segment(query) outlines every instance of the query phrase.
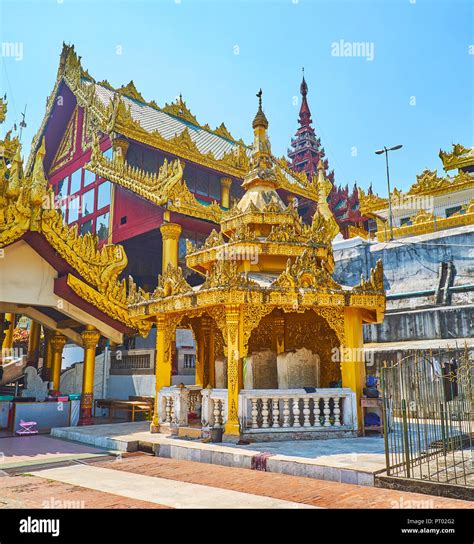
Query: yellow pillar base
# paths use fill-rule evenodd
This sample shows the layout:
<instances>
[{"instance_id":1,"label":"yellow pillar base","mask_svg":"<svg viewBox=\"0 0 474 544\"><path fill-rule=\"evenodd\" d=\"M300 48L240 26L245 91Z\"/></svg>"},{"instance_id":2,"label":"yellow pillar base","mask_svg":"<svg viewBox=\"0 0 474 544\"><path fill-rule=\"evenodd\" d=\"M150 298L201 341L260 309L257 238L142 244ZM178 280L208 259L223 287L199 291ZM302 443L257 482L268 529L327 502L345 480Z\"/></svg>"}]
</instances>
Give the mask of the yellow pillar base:
<instances>
[{"instance_id":1,"label":"yellow pillar base","mask_svg":"<svg viewBox=\"0 0 474 544\"><path fill-rule=\"evenodd\" d=\"M363 337L362 318L359 312L356 308L345 308L345 333L346 345L341 347L341 364L342 386L352 389L356 394L356 399L358 422L358 427L360 431L362 427L362 416L361 401L362 391L365 384L365 361L361 348L363 348Z\"/></svg>"}]
</instances>

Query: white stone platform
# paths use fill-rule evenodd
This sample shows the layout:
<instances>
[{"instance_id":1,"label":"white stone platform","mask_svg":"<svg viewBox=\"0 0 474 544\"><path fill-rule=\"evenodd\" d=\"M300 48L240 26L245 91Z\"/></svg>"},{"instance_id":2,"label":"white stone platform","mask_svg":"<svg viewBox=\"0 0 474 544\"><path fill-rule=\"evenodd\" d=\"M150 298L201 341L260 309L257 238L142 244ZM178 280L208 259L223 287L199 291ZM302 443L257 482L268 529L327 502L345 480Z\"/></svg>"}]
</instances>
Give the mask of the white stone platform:
<instances>
[{"instance_id":1,"label":"white stone platform","mask_svg":"<svg viewBox=\"0 0 474 544\"><path fill-rule=\"evenodd\" d=\"M123 452L144 449L154 452L156 456L251 469L253 461L262 459L262 454L269 454L267 459L263 461L268 472L272 472L368 486L373 486L375 474L384 470L385 462L383 438L378 437L348 438L321 440L302 440L274 442L256 442L249 445L239 445L222 443L204 443L199 440L181 439L164 434L150 434L148 421L131 423L107 424L82 427L56 428L51 430L51 435L56 437Z\"/></svg>"}]
</instances>

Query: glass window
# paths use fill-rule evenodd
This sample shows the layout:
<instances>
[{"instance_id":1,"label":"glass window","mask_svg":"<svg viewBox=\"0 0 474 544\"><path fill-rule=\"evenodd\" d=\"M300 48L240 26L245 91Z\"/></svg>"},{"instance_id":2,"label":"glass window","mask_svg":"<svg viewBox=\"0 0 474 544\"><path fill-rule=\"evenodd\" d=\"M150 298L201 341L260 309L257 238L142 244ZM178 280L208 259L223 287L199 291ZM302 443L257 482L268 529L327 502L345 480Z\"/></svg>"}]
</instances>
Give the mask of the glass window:
<instances>
[{"instance_id":1,"label":"glass window","mask_svg":"<svg viewBox=\"0 0 474 544\"><path fill-rule=\"evenodd\" d=\"M203 173L204 172L199 172L196 177L196 193L198 194L207 196L209 193L209 187L208 178L207 174Z\"/></svg>"},{"instance_id":2,"label":"glass window","mask_svg":"<svg viewBox=\"0 0 474 544\"><path fill-rule=\"evenodd\" d=\"M56 195L60 197L65 196L65 193L67 189L67 187L64 187L65 179L61 179L63 180L58 181L56 185L54 187L54 191Z\"/></svg>"},{"instance_id":3,"label":"glass window","mask_svg":"<svg viewBox=\"0 0 474 544\"><path fill-rule=\"evenodd\" d=\"M90 214L91 213L93 213L94 209L94 189L91 189L83 194L82 197L82 215L83 217Z\"/></svg>"},{"instance_id":4,"label":"glass window","mask_svg":"<svg viewBox=\"0 0 474 544\"><path fill-rule=\"evenodd\" d=\"M80 190L81 186L81 180L82 170L80 169L71 174L70 193L71 195L75 193Z\"/></svg>"},{"instance_id":5,"label":"glass window","mask_svg":"<svg viewBox=\"0 0 474 544\"><path fill-rule=\"evenodd\" d=\"M59 199L58 201L61 211L63 219L67 218L66 217L66 211L67 207L66 203L66 199Z\"/></svg>"},{"instance_id":6,"label":"glass window","mask_svg":"<svg viewBox=\"0 0 474 544\"><path fill-rule=\"evenodd\" d=\"M66 204L68 211L68 223L72 223L77 220L79 215L80 200L79 196L71 199L67 199Z\"/></svg>"},{"instance_id":7,"label":"glass window","mask_svg":"<svg viewBox=\"0 0 474 544\"><path fill-rule=\"evenodd\" d=\"M95 172L94 174L93 172L86 170L84 170L84 187L85 187L94 182L96 178Z\"/></svg>"},{"instance_id":8,"label":"glass window","mask_svg":"<svg viewBox=\"0 0 474 544\"><path fill-rule=\"evenodd\" d=\"M462 208L461 204L457 206L451 207L446 209L445 212L446 218L448 218L450 217L461 210Z\"/></svg>"},{"instance_id":9,"label":"glass window","mask_svg":"<svg viewBox=\"0 0 474 544\"><path fill-rule=\"evenodd\" d=\"M98 194L97 209L99 210L104 207L110 205L111 201L111 185L109 181L105 181L99 185L98 190Z\"/></svg>"},{"instance_id":10,"label":"glass window","mask_svg":"<svg viewBox=\"0 0 474 544\"><path fill-rule=\"evenodd\" d=\"M87 233L91 233L92 231L92 219L89 220L81 224L80 229L80 233L83 235Z\"/></svg>"},{"instance_id":11,"label":"glass window","mask_svg":"<svg viewBox=\"0 0 474 544\"><path fill-rule=\"evenodd\" d=\"M104 240L108 237L109 233L109 212L97 217L96 224L96 232L99 238L99 240Z\"/></svg>"},{"instance_id":12,"label":"glass window","mask_svg":"<svg viewBox=\"0 0 474 544\"><path fill-rule=\"evenodd\" d=\"M221 188L220 181L217 177L211 176L209 182L209 195L212 199L219 200L220 200L221 194Z\"/></svg>"}]
</instances>

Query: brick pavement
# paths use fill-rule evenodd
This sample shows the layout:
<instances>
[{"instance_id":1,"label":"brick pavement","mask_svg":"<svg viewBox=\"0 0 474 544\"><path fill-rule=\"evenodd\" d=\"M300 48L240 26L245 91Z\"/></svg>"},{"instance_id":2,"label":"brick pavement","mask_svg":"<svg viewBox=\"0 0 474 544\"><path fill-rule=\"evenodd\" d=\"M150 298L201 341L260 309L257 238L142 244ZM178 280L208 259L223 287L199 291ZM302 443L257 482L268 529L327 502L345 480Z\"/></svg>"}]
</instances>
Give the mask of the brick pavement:
<instances>
[{"instance_id":1,"label":"brick pavement","mask_svg":"<svg viewBox=\"0 0 474 544\"><path fill-rule=\"evenodd\" d=\"M459 500L436 497L429 495L354 485L279 474L186 461L162 458L142 454L131 456L125 456L120 460L94 462L94 466L98 466L145 475L210 486L308 504L325 508L374 508L417 507L425 505L430 508L474 508L474 503Z\"/></svg>"},{"instance_id":2,"label":"brick pavement","mask_svg":"<svg viewBox=\"0 0 474 544\"><path fill-rule=\"evenodd\" d=\"M136 500L108 493L100 492L32 476L23 475L21 476L6 476L0 477L0 509L11 508L41 508L48 507L61 508L104 508L115 509L150 508L159 509L168 507L145 501Z\"/></svg>"}]
</instances>

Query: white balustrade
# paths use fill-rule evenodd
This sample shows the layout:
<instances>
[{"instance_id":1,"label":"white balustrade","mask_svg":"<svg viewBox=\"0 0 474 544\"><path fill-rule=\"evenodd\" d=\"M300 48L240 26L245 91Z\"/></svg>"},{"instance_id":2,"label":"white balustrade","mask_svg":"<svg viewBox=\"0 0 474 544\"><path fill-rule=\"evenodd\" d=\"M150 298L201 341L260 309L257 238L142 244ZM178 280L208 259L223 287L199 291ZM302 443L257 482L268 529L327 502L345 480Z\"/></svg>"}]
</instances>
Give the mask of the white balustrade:
<instances>
[{"instance_id":1,"label":"white balustrade","mask_svg":"<svg viewBox=\"0 0 474 544\"><path fill-rule=\"evenodd\" d=\"M158 399L158 415L160 423L172 426L184 426L188 425L188 418L189 412L193 412L198 411L201 407L201 388L197 386L184 387L184 386L163 387L159 392Z\"/></svg>"},{"instance_id":2,"label":"white balustrade","mask_svg":"<svg viewBox=\"0 0 474 544\"><path fill-rule=\"evenodd\" d=\"M216 389L206 388L201 391L202 399L201 420L203 429L216 428L221 428L225 425L227 417L227 389Z\"/></svg>"},{"instance_id":3,"label":"white balustrade","mask_svg":"<svg viewBox=\"0 0 474 544\"><path fill-rule=\"evenodd\" d=\"M242 390L239 395L239 418L242 430L257 433L326 431L357 431L357 414L355 394L350 388L332 388L330 389L317 389L313 392L308 393L303 389L281 390ZM208 389L201 390L202 400L202 424L204 428L218 428L224 426L227 418L227 389Z\"/></svg>"},{"instance_id":4,"label":"white balustrade","mask_svg":"<svg viewBox=\"0 0 474 544\"><path fill-rule=\"evenodd\" d=\"M243 430L247 429L253 432L267 432L280 431L297 432L343 430L357 430L357 413L354 393L348 388L335 388L333 389L317 389L313 392L308 393L304 390L299 389L289 390L241 390L239 397L239 407L241 426Z\"/></svg>"}]
</instances>

